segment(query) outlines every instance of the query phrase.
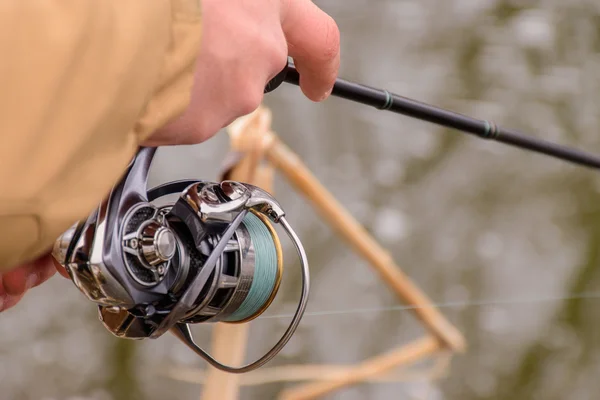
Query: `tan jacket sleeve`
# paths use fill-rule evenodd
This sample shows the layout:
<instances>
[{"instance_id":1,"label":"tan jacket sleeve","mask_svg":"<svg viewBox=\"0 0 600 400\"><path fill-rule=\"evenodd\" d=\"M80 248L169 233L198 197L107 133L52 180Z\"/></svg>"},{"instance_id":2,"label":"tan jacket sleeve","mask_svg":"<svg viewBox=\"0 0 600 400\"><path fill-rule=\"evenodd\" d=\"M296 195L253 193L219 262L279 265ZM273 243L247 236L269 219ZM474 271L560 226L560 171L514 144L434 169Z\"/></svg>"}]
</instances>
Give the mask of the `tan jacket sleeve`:
<instances>
[{"instance_id":1,"label":"tan jacket sleeve","mask_svg":"<svg viewBox=\"0 0 600 400\"><path fill-rule=\"evenodd\" d=\"M55 239L77 220L86 217L108 193L128 164L141 140L183 111L189 102L194 63L200 48L201 14L199 0L1 0L0 5L0 272L37 257L50 249Z\"/></svg>"}]
</instances>

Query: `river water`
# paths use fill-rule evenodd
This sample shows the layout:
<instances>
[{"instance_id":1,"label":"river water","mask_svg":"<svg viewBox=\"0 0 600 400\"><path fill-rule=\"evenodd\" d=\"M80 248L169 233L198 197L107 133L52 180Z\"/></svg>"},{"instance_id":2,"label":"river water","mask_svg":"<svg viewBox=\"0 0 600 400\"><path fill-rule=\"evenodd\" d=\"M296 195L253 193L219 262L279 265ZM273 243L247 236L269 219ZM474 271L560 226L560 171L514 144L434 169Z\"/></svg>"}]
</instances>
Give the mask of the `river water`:
<instances>
[{"instance_id":1,"label":"river water","mask_svg":"<svg viewBox=\"0 0 600 400\"><path fill-rule=\"evenodd\" d=\"M482 399L597 399L600 364L600 300L600 181L594 173L562 162L477 139L421 122L332 98L323 104L310 103L295 87L284 86L264 100L274 113L274 130L299 155L318 178L386 248L406 273L424 290L467 338L468 351L454 357L443 379L361 384L328 395L327 400L385 399L471 400ZM598 99L600 91L600 1L566 0L522 1L496 0L322 0L316 2L336 19L342 33L342 77L511 126L551 140L600 152ZM206 365L169 335L154 341L132 342L112 338L97 321L94 307L67 281L57 278L30 293L17 308L2 314L0 341L0 384L2 399L45 400L198 399L201 386L163 376L172 366L201 368ZM275 192L305 244L311 261L312 289L307 313L295 337L271 366L299 363L353 364L418 338L425 331L372 271L281 176L276 177ZM153 169L152 184L185 177L215 179L229 143L224 133L197 147L161 149ZM292 264L283 286L285 294L250 328L249 357L257 357L271 346L285 328L299 291L296 264ZM242 389L242 399L269 399L291 384L280 383ZM194 327L200 342L210 344L210 327ZM288 246L285 257L294 257Z\"/></svg>"}]
</instances>

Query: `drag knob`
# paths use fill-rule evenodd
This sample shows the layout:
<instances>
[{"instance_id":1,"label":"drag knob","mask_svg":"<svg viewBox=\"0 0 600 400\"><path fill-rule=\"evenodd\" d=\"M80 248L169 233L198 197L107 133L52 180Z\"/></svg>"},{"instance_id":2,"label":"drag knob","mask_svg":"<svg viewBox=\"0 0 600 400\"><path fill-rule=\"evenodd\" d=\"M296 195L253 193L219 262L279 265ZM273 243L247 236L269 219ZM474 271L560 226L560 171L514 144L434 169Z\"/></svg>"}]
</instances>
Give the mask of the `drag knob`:
<instances>
[{"instance_id":1,"label":"drag knob","mask_svg":"<svg viewBox=\"0 0 600 400\"><path fill-rule=\"evenodd\" d=\"M175 235L170 228L163 226L156 222L152 222L143 228L141 243L142 253L145 259L151 266L155 266L170 260L175 254L177 248Z\"/></svg>"}]
</instances>

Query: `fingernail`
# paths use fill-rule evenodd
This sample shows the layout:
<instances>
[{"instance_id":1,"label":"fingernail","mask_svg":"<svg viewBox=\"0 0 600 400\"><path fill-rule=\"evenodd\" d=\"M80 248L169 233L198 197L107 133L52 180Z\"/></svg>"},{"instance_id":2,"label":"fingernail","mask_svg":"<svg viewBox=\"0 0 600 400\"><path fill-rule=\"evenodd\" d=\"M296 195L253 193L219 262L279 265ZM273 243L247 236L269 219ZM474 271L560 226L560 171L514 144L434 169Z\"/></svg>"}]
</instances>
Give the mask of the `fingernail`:
<instances>
[{"instance_id":1,"label":"fingernail","mask_svg":"<svg viewBox=\"0 0 600 400\"><path fill-rule=\"evenodd\" d=\"M27 277L26 284L26 289L30 289L36 285L38 280L38 275L34 273L35 274L31 274Z\"/></svg>"}]
</instances>

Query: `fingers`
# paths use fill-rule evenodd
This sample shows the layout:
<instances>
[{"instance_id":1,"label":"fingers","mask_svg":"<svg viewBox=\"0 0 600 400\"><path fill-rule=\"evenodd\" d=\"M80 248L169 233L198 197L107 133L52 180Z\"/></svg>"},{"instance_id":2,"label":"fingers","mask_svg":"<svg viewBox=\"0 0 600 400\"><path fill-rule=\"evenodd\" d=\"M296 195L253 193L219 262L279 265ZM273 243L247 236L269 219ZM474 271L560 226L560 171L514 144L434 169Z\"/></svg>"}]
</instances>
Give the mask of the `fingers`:
<instances>
[{"instance_id":1,"label":"fingers","mask_svg":"<svg viewBox=\"0 0 600 400\"><path fill-rule=\"evenodd\" d=\"M282 15L282 26L287 39L289 55L293 58L296 67L300 75L300 86L304 94L313 101L321 101L328 97L337 77L340 63L340 34L337 25L333 19L317 7L311 0L286 0L288 4Z\"/></svg>"},{"instance_id":2,"label":"fingers","mask_svg":"<svg viewBox=\"0 0 600 400\"><path fill-rule=\"evenodd\" d=\"M37 281L37 274L33 263L28 263L3 274L3 285L5 293L12 296L19 295L25 292L28 288L33 287L33 283Z\"/></svg>"},{"instance_id":3,"label":"fingers","mask_svg":"<svg viewBox=\"0 0 600 400\"><path fill-rule=\"evenodd\" d=\"M5 294L0 296L0 312L7 310L13 307L21 300L24 295L24 292L23 294L15 296L13 296Z\"/></svg>"},{"instance_id":4,"label":"fingers","mask_svg":"<svg viewBox=\"0 0 600 400\"><path fill-rule=\"evenodd\" d=\"M43 265L38 270L38 279L36 283L35 283L33 287L36 287L47 281L54 276L57 271L57 269L52 256L48 255L46 260L45 260ZM60 273L62 274L61 269L65 273L67 278L69 278L68 273L61 267Z\"/></svg>"},{"instance_id":5,"label":"fingers","mask_svg":"<svg viewBox=\"0 0 600 400\"><path fill-rule=\"evenodd\" d=\"M48 254L35 261L25 264L11 271L7 272L2 275L2 281L3 291L6 295L13 296L19 296L25 293L27 290L35 287L46 281L52 277L56 271L54 264L50 255Z\"/></svg>"},{"instance_id":6,"label":"fingers","mask_svg":"<svg viewBox=\"0 0 600 400\"><path fill-rule=\"evenodd\" d=\"M11 308L17 304L28 290L37 286L48 280L55 274L57 269L52 261L52 257L48 254L39 259L21 266L13 270L0 275L0 312Z\"/></svg>"},{"instance_id":7,"label":"fingers","mask_svg":"<svg viewBox=\"0 0 600 400\"><path fill-rule=\"evenodd\" d=\"M204 17L202 42L195 69L194 82L188 107L182 115L154 133L143 145L150 146L180 144L197 144L207 140L236 119L257 109L263 100L265 84L283 69L287 62L288 51L286 39L281 27L280 8L280 0L247 1L239 0L225 2L221 0L206 0L201 3Z\"/></svg>"}]
</instances>

